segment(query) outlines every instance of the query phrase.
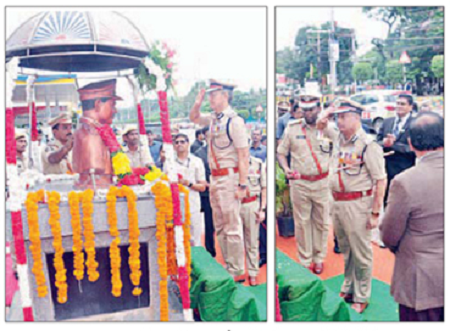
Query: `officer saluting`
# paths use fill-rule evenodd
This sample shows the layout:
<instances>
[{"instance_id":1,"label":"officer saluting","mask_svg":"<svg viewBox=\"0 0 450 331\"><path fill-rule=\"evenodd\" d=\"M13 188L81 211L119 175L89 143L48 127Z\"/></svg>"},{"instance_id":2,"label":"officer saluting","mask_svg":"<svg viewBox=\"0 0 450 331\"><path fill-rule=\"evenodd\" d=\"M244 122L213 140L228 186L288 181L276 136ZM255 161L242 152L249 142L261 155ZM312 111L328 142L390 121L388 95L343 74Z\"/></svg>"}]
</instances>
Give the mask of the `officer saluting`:
<instances>
[{"instance_id":1,"label":"officer saluting","mask_svg":"<svg viewBox=\"0 0 450 331\"><path fill-rule=\"evenodd\" d=\"M42 157L43 171L45 175L50 174L69 174L73 173L72 164L72 155L71 151L73 147L72 122L71 116L67 113L63 113L49 121L49 125L52 129L54 140L50 141L42 152L41 157Z\"/></svg>"},{"instance_id":2,"label":"officer saluting","mask_svg":"<svg viewBox=\"0 0 450 331\"><path fill-rule=\"evenodd\" d=\"M190 120L202 126L210 125L210 131L207 138L209 143L209 162L211 170L210 198L217 237L219 242L226 265L227 271L234 277L235 281L244 281L244 277L238 277L244 274L244 249L242 223L239 215L241 199L245 197L247 192L247 180L249 164L249 150L248 137L244 121L231 107L230 104L235 86L217 81L210 80L210 89L200 91L190 112ZM200 108L206 92L209 94L209 101L213 112L209 114L200 114Z\"/></svg>"},{"instance_id":3,"label":"officer saluting","mask_svg":"<svg viewBox=\"0 0 450 331\"><path fill-rule=\"evenodd\" d=\"M250 156L248 183L249 187L249 195L243 199L240 211L240 215L243 221L244 239L246 259L249 278L249 283L252 287L257 285L256 278L259 272L259 261L258 257L259 245L259 224L264 221L266 208L266 190L267 185L266 178L266 168L264 163L258 158Z\"/></svg>"},{"instance_id":4,"label":"officer saluting","mask_svg":"<svg viewBox=\"0 0 450 331\"><path fill-rule=\"evenodd\" d=\"M311 269L317 274L321 274L324 268L323 264L327 250L327 240L329 221L329 188L328 184L329 168L333 145L332 140L337 138L338 132L331 124L322 130L316 128L317 119L321 109L320 99L321 95L318 89L310 89L304 90L300 97L299 108L303 113L303 118L295 120L290 122L277 149L279 162L290 182L290 195L293 206L295 226L295 233L300 263L306 267ZM289 167L287 158L290 153L291 162ZM331 139L323 139L323 135L327 136Z\"/></svg>"},{"instance_id":5,"label":"officer saluting","mask_svg":"<svg viewBox=\"0 0 450 331\"><path fill-rule=\"evenodd\" d=\"M371 230L378 225L379 212L382 207L386 184L385 164L382 150L375 140L366 134L361 125L361 116L363 109L358 103L343 99L337 102L335 108L330 110L330 114L337 115L338 128L340 132L333 157L333 162L336 167L331 177L331 187L334 201L332 213L335 231L345 262L345 279L339 295L349 302L353 302L352 308L359 313L363 312L368 305L371 293L373 255L371 243ZM319 128L327 124L329 118L325 117L319 121Z\"/></svg>"}]
</instances>

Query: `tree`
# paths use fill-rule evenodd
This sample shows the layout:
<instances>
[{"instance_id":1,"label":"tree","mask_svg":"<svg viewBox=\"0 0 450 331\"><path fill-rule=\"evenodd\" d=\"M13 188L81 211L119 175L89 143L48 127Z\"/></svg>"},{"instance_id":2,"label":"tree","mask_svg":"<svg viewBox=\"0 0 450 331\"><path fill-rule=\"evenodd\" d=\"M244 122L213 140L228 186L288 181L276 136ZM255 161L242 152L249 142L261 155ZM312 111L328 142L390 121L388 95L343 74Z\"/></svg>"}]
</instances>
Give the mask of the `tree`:
<instances>
[{"instance_id":1,"label":"tree","mask_svg":"<svg viewBox=\"0 0 450 331\"><path fill-rule=\"evenodd\" d=\"M366 63L362 62L361 63L357 63L353 66L352 71L352 76L354 80L362 82L362 81L366 81L372 79L373 75L373 71L372 67L370 63Z\"/></svg>"},{"instance_id":2,"label":"tree","mask_svg":"<svg viewBox=\"0 0 450 331\"><path fill-rule=\"evenodd\" d=\"M372 17L388 24L388 34L386 39L376 39L372 40L376 50L386 61L399 59L402 52L407 51L412 60L411 64L406 65L406 72L407 78L416 82L418 94L420 94L422 89L422 82L424 77L433 77L432 66L432 60L434 56L443 54L444 50L444 14L443 7L364 7L363 11L368 17Z\"/></svg>"},{"instance_id":3,"label":"tree","mask_svg":"<svg viewBox=\"0 0 450 331\"><path fill-rule=\"evenodd\" d=\"M404 82L403 81L403 74L402 70L403 70L402 66L398 61L394 60L393 61L389 61L386 65L386 78L385 76L386 81L392 84L396 84Z\"/></svg>"},{"instance_id":4,"label":"tree","mask_svg":"<svg viewBox=\"0 0 450 331\"><path fill-rule=\"evenodd\" d=\"M330 72L329 57L329 33L316 33L317 27L310 26L306 26L299 29L296 36L294 49L286 49L277 52L277 73L285 74L287 78L293 79L303 84L304 81L311 78L315 80L321 81L321 78ZM335 25L335 37L339 42L340 54L340 60L337 64L337 75L339 83L343 84L351 82L351 71L353 64L350 59L352 48L352 37L351 39L352 30L340 27ZM331 30L330 22L321 25L318 29L325 30ZM314 68L312 77L310 75L311 64ZM320 53L319 48L318 44L320 44Z\"/></svg>"},{"instance_id":5,"label":"tree","mask_svg":"<svg viewBox=\"0 0 450 331\"><path fill-rule=\"evenodd\" d=\"M432 62L431 69L433 73L436 78L443 78L444 76L444 56L442 55L437 55L433 57Z\"/></svg>"}]
</instances>

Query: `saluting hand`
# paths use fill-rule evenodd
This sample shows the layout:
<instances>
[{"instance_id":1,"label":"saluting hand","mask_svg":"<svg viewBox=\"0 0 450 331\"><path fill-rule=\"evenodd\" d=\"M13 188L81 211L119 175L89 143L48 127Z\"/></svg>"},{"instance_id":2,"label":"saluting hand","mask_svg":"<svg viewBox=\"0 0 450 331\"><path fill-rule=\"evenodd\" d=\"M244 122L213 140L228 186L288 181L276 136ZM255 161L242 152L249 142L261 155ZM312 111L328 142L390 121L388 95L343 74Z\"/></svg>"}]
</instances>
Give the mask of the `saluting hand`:
<instances>
[{"instance_id":1,"label":"saluting hand","mask_svg":"<svg viewBox=\"0 0 450 331\"><path fill-rule=\"evenodd\" d=\"M204 99L204 97L206 93L205 89L201 89L198 94L195 100L195 105L198 107L200 107Z\"/></svg>"}]
</instances>

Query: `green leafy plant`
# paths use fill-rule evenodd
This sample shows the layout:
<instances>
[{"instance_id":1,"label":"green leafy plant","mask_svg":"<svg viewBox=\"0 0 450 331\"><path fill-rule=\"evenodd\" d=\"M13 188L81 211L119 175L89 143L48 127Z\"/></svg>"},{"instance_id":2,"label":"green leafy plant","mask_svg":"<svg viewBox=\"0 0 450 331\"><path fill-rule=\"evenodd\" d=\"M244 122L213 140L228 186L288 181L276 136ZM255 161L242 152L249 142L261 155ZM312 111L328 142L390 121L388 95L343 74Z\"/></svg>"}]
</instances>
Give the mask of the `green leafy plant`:
<instances>
[{"instance_id":1,"label":"green leafy plant","mask_svg":"<svg viewBox=\"0 0 450 331\"><path fill-rule=\"evenodd\" d=\"M292 215L292 207L290 199L289 188L286 182L286 178L284 172L277 162L276 167L276 212L278 216L287 217Z\"/></svg>"},{"instance_id":2,"label":"green leafy plant","mask_svg":"<svg viewBox=\"0 0 450 331\"><path fill-rule=\"evenodd\" d=\"M154 65L153 68L157 69L157 72L150 72L146 65L143 63L140 64L137 71L136 76L141 90L144 95L147 93L155 90L157 86L157 73L161 74L164 78L167 90L172 89L176 95L175 86L175 82L173 78L173 71L174 67L173 58L176 52L168 47L166 43L158 41L156 41L151 47L147 60L151 61Z\"/></svg>"}]
</instances>

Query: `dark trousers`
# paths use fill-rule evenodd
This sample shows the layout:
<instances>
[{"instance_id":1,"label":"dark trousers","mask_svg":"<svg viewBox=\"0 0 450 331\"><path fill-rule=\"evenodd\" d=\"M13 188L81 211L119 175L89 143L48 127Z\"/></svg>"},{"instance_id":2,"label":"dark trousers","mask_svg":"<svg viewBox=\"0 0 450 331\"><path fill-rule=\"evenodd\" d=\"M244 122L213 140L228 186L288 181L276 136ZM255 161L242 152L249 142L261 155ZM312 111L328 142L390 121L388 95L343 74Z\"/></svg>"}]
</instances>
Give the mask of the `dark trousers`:
<instances>
[{"instance_id":1,"label":"dark trousers","mask_svg":"<svg viewBox=\"0 0 450 331\"><path fill-rule=\"evenodd\" d=\"M267 224L266 222L267 218L266 216L266 220L260 223L259 230L259 257L260 261L263 260L267 261L267 231L266 226L267 228Z\"/></svg>"},{"instance_id":2,"label":"dark trousers","mask_svg":"<svg viewBox=\"0 0 450 331\"><path fill-rule=\"evenodd\" d=\"M206 196L201 196L201 209L204 214L205 226L205 247L208 252L214 257L216 256L215 244L215 240L214 236L215 234L215 230L213 222L213 218L212 207L211 209L209 194Z\"/></svg>"},{"instance_id":3,"label":"dark trousers","mask_svg":"<svg viewBox=\"0 0 450 331\"><path fill-rule=\"evenodd\" d=\"M400 304L399 307L399 311L400 321L412 321L444 321L444 307L430 309L419 311L405 306Z\"/></svg>"}]
</instances>

